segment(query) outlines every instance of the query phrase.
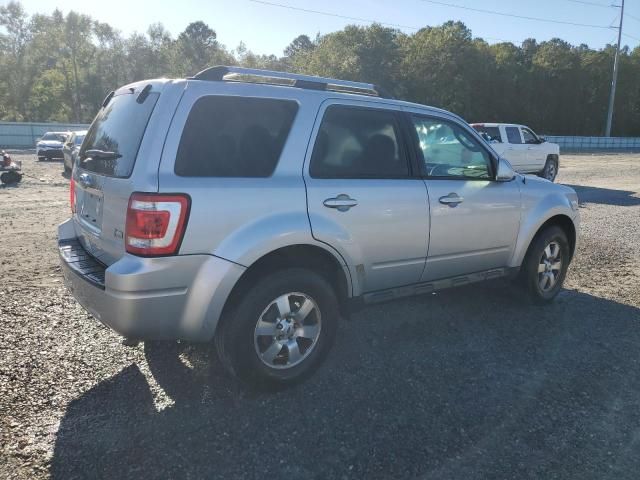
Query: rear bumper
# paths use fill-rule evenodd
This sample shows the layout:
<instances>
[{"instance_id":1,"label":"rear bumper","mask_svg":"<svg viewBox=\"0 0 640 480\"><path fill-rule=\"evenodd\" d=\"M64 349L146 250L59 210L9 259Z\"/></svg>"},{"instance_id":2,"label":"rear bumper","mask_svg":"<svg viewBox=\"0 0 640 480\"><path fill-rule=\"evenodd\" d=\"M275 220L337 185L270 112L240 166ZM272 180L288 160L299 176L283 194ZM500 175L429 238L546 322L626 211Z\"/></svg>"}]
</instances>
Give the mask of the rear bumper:
<instances>
[{"instance_id":1,"label":"rear bumper","mask_svg":"<svg viewBox=\"0 0 640 480\"><path fill-rule=\"evenodd\" d=\"M196 255L150 258L142 258L127 254L109 267L104 266L86 252L73 233L73 225L68 221L60 225L58 232L58 244L65 283L78 302L99 321L124 336L145 340L174 340L207 341L212 338L225 302L231 290L244 271L243 267L220 258L209 255Z\"/></svg>"}]
</instances>

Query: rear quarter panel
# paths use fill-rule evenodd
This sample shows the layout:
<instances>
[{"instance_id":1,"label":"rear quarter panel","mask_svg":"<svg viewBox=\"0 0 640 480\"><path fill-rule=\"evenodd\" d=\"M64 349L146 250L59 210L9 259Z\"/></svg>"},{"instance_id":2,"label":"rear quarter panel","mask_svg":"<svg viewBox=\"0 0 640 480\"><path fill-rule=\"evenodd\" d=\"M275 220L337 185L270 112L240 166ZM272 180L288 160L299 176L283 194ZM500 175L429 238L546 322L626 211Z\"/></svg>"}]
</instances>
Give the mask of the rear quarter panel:
<instances>
[{"instance_id":1,"label":"rear quarter panel","mask_svg":"<svg viewBox=\"0 0 640 480\"><path fill-rule=\"evenodd\" d=\"M244 266L249 266L263 256L276 249L291 245L304 244L317 245L329 251L344 264L340 256L330 247L314 240L312 236L306 206L306 193L302 170L311 130L322 98L312 92L301 93L299 89L225 82L190 81L174 116L162 156L158 174L160 191L187 193L191 198L191 209L186 232L180 250L180 254L208 254L217 256ZM174 166L182 132L192 107L199 98L208 95L230 95L295 100L298 104L298 110L275 171L271 177L263 178L180 177L174 173ZM304 101L298 100L304 95Z\"/></svg>"}]
</instances>

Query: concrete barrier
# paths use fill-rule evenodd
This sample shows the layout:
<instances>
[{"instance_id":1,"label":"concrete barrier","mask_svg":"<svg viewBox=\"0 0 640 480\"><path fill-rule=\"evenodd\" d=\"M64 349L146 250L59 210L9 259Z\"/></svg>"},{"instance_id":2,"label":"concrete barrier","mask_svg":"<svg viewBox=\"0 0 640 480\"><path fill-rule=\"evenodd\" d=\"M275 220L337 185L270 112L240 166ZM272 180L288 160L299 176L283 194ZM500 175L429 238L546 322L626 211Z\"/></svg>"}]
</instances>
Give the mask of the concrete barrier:
<instances>
[{"instance_id":1,"label":"concrete barrier","mask_svg":"<svg viewBox=\"0 0 640 480\"><path fill-rule=\"evenodd\" d=\"M86 124L56 123L40 123L18 122L0 122L0 148L15 148L19 149L34 148L37 141L43 134L49 131L64 131L85 130L90 126Z\"/></svg>"}]
</instances>

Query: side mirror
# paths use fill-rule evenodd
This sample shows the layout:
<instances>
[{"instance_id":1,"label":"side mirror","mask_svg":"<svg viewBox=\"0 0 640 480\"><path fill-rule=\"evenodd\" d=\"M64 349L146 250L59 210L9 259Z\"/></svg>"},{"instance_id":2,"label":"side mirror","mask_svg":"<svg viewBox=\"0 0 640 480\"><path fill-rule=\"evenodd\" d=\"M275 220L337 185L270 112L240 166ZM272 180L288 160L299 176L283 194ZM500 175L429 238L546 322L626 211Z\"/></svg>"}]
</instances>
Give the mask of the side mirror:
<instances>
[{"instance_id":1,"label":"side mirror","mask_svg":"<svg viewBox=\"0 0 640 480\"><path fill-rule=\"evenodd\" d=\"M540 144L543 143L547 142L546 141L546 139L544 137L540 136L538 138Z\"/></svg>"},{"instance_id":2,"label":"side mirror","mask_svg":"<svg viewBox=\"0 0 640 480\"><path fill-rule=\"evenodd\" d=\"M498 160L498 163L496 177L496 181L501 182L508 182L513 180L516 176L514 171L510 163L504 158L500 157Z\"/></svg>"}]
</instances>

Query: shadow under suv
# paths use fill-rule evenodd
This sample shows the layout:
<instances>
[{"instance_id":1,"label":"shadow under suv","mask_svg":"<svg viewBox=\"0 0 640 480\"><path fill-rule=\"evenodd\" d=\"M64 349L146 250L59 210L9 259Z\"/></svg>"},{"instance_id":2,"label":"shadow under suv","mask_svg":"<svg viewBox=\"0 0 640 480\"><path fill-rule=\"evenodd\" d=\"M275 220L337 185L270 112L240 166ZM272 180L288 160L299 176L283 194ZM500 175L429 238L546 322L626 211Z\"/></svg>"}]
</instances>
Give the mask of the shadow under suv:
<instances>
[{"instance_id":1,"label":"shadow under suv","mask_svg":"<svg viewBox=\"0 0 640 480\"><path fill-rule=\"evenodd\" d=\"M188 79L143 81L123 87L106 97L81 147L71 180L72 217L58 227L58 241L65 279L75 298L97 319L131 340L215 341L219 356L228 371L249 382L287 384L303 378L317 367L329 350L339 320L352 305L382 301L505 276L514 276L534 302L552 301L560 289L576 246L579 219L577 196L572 189L533 177L518 176L460 117L442 110L387 98L375 85L275 72L214 66Z\"/></svg>"}]
</instances>

